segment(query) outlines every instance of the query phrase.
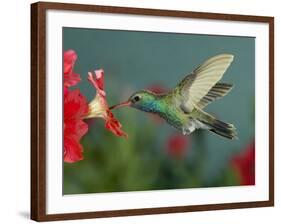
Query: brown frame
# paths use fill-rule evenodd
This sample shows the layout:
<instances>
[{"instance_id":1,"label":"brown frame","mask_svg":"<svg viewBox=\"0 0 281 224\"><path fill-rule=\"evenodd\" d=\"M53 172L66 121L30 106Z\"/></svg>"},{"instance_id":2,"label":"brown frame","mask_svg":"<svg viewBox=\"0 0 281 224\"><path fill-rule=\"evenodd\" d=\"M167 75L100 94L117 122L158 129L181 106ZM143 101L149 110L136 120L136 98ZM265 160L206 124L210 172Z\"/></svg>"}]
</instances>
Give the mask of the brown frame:
<instances>
[{"instance_id":1,"label":"brown frame","mask_svg":"<svg viewBox=\"0 0 281 224\"><path fill-rule=\"evenodd\" d=\"M46 221L93 218L154 214L212 210L259 207L274 206L274 17L244 15L224 14L165 10L135 8L115 7L91 5L73 4L42 2L31 4L31 219L38 221ZM46 147L46 140L45 136L46 132L46 75L45 71L46 67L46 11L50 9L92 12L117 13L139 15L148 15L187 18L191 18L234 21L242 21L268 23L269 25L269 123L269 200L263 201L218 204L187 206L166 207L122 210L90 212L61 214L46 214Z\"/></svg>"}]
</instances>

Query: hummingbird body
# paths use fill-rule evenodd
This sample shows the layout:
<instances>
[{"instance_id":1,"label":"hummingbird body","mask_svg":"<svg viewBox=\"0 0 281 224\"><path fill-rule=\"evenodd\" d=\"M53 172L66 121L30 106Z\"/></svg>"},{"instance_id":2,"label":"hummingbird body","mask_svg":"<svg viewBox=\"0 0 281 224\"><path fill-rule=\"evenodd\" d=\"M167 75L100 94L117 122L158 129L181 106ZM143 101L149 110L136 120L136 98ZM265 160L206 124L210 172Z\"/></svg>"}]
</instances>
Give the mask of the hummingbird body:
<instances>
[{"instance_id":1,"label":"hummingbird body","mask_svg":"<svg viewBox=\"0 0 281 224\"><path fill-rule=\"evenodd\" d=\"M190 134L195 130L199 128L203 128L207 129L207 126L195 119L199 112L195 109L190 113L186 113L180 108L180 104L172 93L168 94L156 94L150 91L144 90L140 90L133 95L138 94L142 95L145 99L142 104L133 104L132 107L146 112L153 113L158 115L162 118L169 124L175 128L183 132L183 134Z\"/></svg>"},{"instance_id":2,"label":"hummingbird body","mask_svg":"<svg viewBox=\"0 0 281 224\"><path fill-rule=\"evenodd\" d=\"M232 85L218 82L221 78L233 59L233 56L228 54L222 54L211 58L206 61L197 68L190 74L185 77L174 89L167 93L163 94L157 94L147 90L140 90L136 92L124 103L119 104L112 107L115 108L120 106L127 105L142 111L156 114L163 118L169 124L179 130L184 134L189 134L198 129L206 129L216 134L230 139L237 138L236 128L231 124L219 120L204 111L203 108L212 102L224 96L232 89Z\"/></svg>"}]
</instances>

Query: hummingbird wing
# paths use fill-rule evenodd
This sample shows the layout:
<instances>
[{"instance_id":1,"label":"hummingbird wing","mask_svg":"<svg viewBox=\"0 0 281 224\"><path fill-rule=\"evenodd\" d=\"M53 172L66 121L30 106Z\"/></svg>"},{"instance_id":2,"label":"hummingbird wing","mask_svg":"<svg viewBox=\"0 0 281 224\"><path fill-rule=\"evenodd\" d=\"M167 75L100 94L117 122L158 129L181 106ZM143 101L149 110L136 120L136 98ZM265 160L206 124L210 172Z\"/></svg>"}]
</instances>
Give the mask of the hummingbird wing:
<instances>
[{"instance_id":1,"label":"hummingbird wing","mask_svg":"<svg viewBox=\"0 0 281 224\"><path fill-rule=\"evenodd\" d=\"M221 98L229 93L233 87L233 85L232 84L222 83L216 83L206 95L201 99L197 105L200 109L202 109L212 102L216 100Z\"/></svg>"},{"instance_id":2,"label":"hummingbird wing","mask_svg":"<svg viewBox=\"0 0 281 224\"><path fill-rule=\"evenodd\" d=\"M234 56L230 54L221 54L210 58L202 64L195 69L192 73L184 78L179 84L176 89L177 93L181 96L180 103L180 108L186 112L190 113L193 109L200 101L203 97L207 95L214 85L220 80L227 69L233 60Z\"/></svg>"}]
</instances>

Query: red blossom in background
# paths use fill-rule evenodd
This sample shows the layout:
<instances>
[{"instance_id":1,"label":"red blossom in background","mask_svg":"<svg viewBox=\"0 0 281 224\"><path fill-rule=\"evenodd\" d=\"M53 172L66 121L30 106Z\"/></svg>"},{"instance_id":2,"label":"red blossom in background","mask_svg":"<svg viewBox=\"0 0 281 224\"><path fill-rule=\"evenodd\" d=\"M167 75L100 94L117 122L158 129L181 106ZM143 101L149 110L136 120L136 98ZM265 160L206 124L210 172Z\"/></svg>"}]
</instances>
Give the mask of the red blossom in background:
<instances>
[{"instance_id":1,"label":"red blossom in background","mask_svg":"<svg viewBox=\"0 0 281 224\"><path fill-rule=\"evenodd\" d=\"M153 84L151 85L146 89L149 90L155 93L160 94L168 92L168 89L162 85L160 84Z\"/></svg>"},{"instance_id":2,"label":"red blossom in background","mask_svg":"<svg viewBox=\"0 0 281 224\"><path fill-rule=\"evenodd\" d=\"M75 51L73 50L68 50L64 52L64 87L67 88L76 85L81 79L80 80L80 75L73 72L74 66L75 63L77 59L77 55Z\"/></svg>"},{"instance_id":3,"label":"red blossom in background","mask_svg":"<svg viewBox=\"0 0 281 224\"><path fill-rule=\"evenodd\" d=\"M104 72L101 68L101 70L96 70L95 73L95 77L93 73L89 72L88 75L88 80L95 88L97 92L97 93L94 99L90 102L89 107L89 112L86 118L90 118L99 117L104 119L106 123L105 122L105 127L113 133L118 136L122 136L127 137L127 134L121 129L122 127L121 123L115 118L113 114L110 110L106 100L106 94L104 90Z\"/></svg>"},{"instance_id":4,"label":"red blossom in background","mask_svg":"<svg viewBox=\"0 0 281 224\"><path fill-rule=\"evenodd\" d=\"M231 162L231 163L233 167L237 173L239 177L240 184L243 185L254 185L255 183L255 142L253 141L252 143L247 146L245 150L244 150L239 154L234 157Z\"/></svg>"},{"instance_id":5,"label":"red blossom in background","mask_svg":"<svg viewBox=\"0 0 281 224\"><path fill-rule=\"evenodd\" d=\"M82 119L87 115L88 111L88 106L86 98L82 95L78 89L73 91L66 91L64 94L64 161L69 163L76 162L83 159L83 155L82 154L83 150L82 146L80 142L81 137L86 134L88 130L88 126Z\"/></svg>"},{"instance_id":6,"label":"red blossom in background","mask_svg":"<svg viewBox=\"0 0 281 224\"><path fill-rule=\"evenodd\" d=\"M174 158L179 159L183 158L185 154L189 148L190 142L190 138L181 134L175 134L173 135L172 135L168 138L167 145L168 154Z\"/></svg>"}]
</instances>

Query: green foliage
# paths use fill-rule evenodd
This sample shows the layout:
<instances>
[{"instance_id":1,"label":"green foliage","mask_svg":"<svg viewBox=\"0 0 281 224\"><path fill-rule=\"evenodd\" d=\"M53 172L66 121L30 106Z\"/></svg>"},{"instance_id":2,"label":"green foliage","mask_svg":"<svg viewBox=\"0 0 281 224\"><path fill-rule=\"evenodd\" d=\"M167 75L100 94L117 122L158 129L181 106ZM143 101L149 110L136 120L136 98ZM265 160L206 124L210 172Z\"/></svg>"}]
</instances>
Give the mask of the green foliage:
<instances>
[{"instance_id":1,"label":"green foliage","mask_svg":"<svg viewBox=\"0 0 281 224\"><path fill-rule=\"evenodd\" d=\"M150 117L136 117L140 113L130 110L125 110L121 113L116 113L118 118L123 121L124 129L129 135L128 139L116 137L110 132L104 128L104 121L100 119L96 119L89 121L90 130L82 141L84 149L84 160L72 164L64 163L64 194L71 194L101 192L140 191L149 190L172 189L200 187L238 185L237 179L233 178L233 172L226 163L220 175L216 175L211 181L206 181L204 174L206 168L205 165L208 159L206 150L205 131L198 131L193 134L191 140L196 147L195 153L187 147L185 156L178 158L171 156L167 151L166 139L171 135L168 131L160 132L166 128L165 124L160 124L154 123Z\"/></svg>"}]
</instances>

